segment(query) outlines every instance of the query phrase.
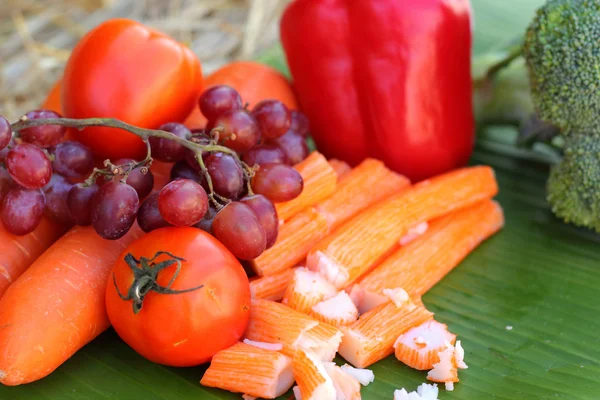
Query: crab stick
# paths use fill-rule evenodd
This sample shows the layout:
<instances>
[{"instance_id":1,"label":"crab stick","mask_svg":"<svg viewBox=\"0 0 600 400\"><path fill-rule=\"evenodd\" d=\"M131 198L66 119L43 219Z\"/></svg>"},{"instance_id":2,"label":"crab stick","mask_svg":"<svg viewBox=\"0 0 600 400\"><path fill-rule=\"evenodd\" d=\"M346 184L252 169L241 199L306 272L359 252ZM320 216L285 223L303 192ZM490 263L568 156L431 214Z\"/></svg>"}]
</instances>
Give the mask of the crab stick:
<instances>
[{"instance_id":1,"label":"crab stick","mask_svg":"<svg viewBox=\"0 0 600 400\"><path fill-rule=\"evenodd\" d=\"M338 176L335 171L328 162L323 155L317 152L312 152L306 159L294 166L302 177L304 182L303 189L300 195L294 199L287 202L276 204L277 213L280 220L285 221L296 214L318 203L333 194L335 190Z\"/></svg>"},{"instance_id":2,"label":"crab stick","mask_svg":"<svg viewBox=\"0 0 600 400\"><path fill-rule=\"evenodd\" d=\"M341 327L343 334L342 342L338 351L342 357L357 368L365 368L395 352L393 346L399 336L413 327L433 318L433 314L422 307L415 306L402 289L390 292L386 291L390 297L389 301L364 314L353 324Z\"/></svg>"},{"instance_id":3,"label":"crab stick","mask_svg":"<svg viewBox=\"0 0 600 400\"><path fill-rule=\"evenodd\" d=\"M419 183L365 211L353 218L316 245L307 256L307 267L322 274L339 288L343 288L355 281L374 267L381 259L398 245L400 241L411 228L459 209L465 208L496 195L498 189L493 170L485 165L456 170Z\"/></svg>"},{"instance_id":4,"label":"crab stick","mask_svg":"<svg viewBox=\"0 0 600 400\"><path fill-rule=\"evenodd\" d=\"M360 400L361 398L360 389L361 391L361 385L358 380L343 369L332 362L325 362L324 364L325 370L332 380L336 394L336 399L353 400Z\"/></svg>"},{"instance_id":5,"label":"crab stick","mask_svg":"<svg viewBox=\"0 0 600 400\"><path fill-rule=\"evenodd\" d=\"M394 345L396 358L400 361L412 368L419 370L428 370L432 369L434 364L440 361L438 353L446 349L446 343L454 344L457 336L449 332L446 325L433 320L431 320L412 328L405 333L399 336Z\"/></svg>"},{"instance_id":6,"label":"crab stick","mask_svg":"<svg viewBox=\"0 0 600 400\"><path fill-rule=\"evenodd\" d=\"M350 324L354 322L358 319L358 310L347 292L341 291L334 296L328 299L322 301L313 306L310 312L310 315L321 321L337 327Z\"/></svg>"},{"instance_id":7,"label":"crab stick","mask_svg":"<svg viewBox=\"0 0 600 400\"><path fill-rule=\"evenodd\" d=\"M410 186L410 182L407 178L388 169L381 161L373 159L366 159L340 180L335 192L332 196L315 206L320 213L324 214L332 231L353 216L382 200L400 192Z\"/></svg>"},{"instance_id":8,"label":"crab stick","mask_svg":"<svg viewBox=\"0 0 600 400\"><path fill-rule=\"evenodd\" d=\"M445 383L446 390L452 391L454 387L454 383L459 381L458 374L458 369L464 369L468 368L464 361L464 351L461 345L461 341L457 341L455 346L448 342L446 342L446 348L438 353L439 362L433 364L432 370L428 372L427 379L434 382Z\"/></svg>"},{"instance_id":9,"label":"crab stick","mask_svg":"<svg viewBox=\"0 0 600 400\"><path fill-rule=\"evenodd\" d=\"M273 275L255 278L250 281L250 290L252 298L265 299L265 300L278 301L282 299L286 291L294 276L295 269L287 269Z\"/></svg>"},{"instance_id":10,"label":"crab stick","mask_svg":"<svg viewBox=\"0 0 600 400\"><path fill-rule=\"evenodd\" d=\"M341 343L343 334L337 327L321 322L316 326L302 334L298 344L299 347L310 350L319 356L321 360L328 361L333 360L338 350Z\"/></svg>"},{"instance_id":11,"label":"crab stick","mask_svg":"<svg viewBox=\"0 0 600 400\"><path fill-rule=\"evenodd\" d=\"M277 274L296 265L304 259L309 251L318 241L326 236L329 231L325 216L310 208L298 214L293 217L280 227L276 244L268 249L255 259L250 262L256 273L261 276L268 276Z\"/></svg>"},{"instance_id":12,"label":"crab stick","mask_svg":"<svg viewBox=\"0 0 600 400\"><path fill-rule=\"evenodd\" d=\"M347 163L343 161L338 159L333 158L328 160L329 163L336 173L338 182L352 170L352 167Z\"/></svg>"},{"instance_id":13,"label":"crab stick","mask_svg":"<svg viewBox=\"0 0 600 400\"><path fill-rule=\"evenodd\" d=\"M475 248L482 242L500 229L505 224L502 209L495 201L485 200L476 205L454 212L431 222L428 230L422 237L394 252L372 271L359 281L358 286L362 292L361 311L367 310L381 302L382 298L382 291L387 288L402 287L413 298L419 298L435 285L464 259Z\"/></svg>"},{"instance_id":14,"label":"crab stick","mask_svg":"<svg viewBox=\"0 0 600 400\"><path fill-rule=\"evenodd\" d=\"M313 306L325 299L328 299L336 295L337 289L322 276L305 268L297 268L294 272L294 276L283 297L282 303L298 311L306 314L310 314Z\"/></svg>"},{"instance_id":15,"label":"crab stick","mask_svg":"<svg viewBox=\"0 0 600 400\"><path fill-rule=\"evenodd\" d=\"M217 353L213 358L209 367L200 381L202 385L245 394L256 397L271 399L278 397L288 391L294 383L294 379L292 367L292 359L276 351L268 350L243 343L238 343Z\"/></svg>"},{"instance_id":16,"label":"crab stick","mask_svg":"<svg viewBox=\"0 0 600 400\"><path fill-rule=\"evenodd\" d=\"M323 363L314 353L302 349L298 350L293 358L292 365L293 373L301 395L301 400L337 400L335 387L332 379L327 372Z\"/></svg>"}]
</instances>

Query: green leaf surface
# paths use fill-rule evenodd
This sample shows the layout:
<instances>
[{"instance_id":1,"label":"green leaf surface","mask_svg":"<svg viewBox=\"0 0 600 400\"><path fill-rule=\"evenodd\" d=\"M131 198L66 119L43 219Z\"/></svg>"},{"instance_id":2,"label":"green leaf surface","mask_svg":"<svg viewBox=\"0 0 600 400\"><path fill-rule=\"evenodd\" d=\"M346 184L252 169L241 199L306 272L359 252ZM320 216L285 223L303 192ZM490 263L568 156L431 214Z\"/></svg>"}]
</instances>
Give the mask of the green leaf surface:
<instances>
[{"instance_id":1,"label":"green leaf surface","mask_svg":"<svg viewBox=\"0 0 600 400\"><path fill-rule=\"evenodd\" d=\"M553 217L548 208L544 194L548 166L503 157L479 148L474 155L472 164L490 164L495 168L501 189L498 199L506 212L506 226L502 231L484 243L440 283L424 297L424 302L463 342L469 369L462 371L454 393L441 390L440 399L600 399L600 303L597 295L600 284L600 236L562 223ZM0 387L0 399L25 400L141 399L145 400L240 399L240 395L201 387L198 383L205 368L167 368L147 361L126 346L112 330L101 335L48 377L40 381L19 387ZM500 45L521 33L540 0L473 0L477 18L475 47L478 52ZM411 370L391 357L373 366L377 381L363 389L363 400L391 399L394 389L404 387L412 391L425 380L425 373ZM269 64L281 67L285 65L279 48L267 55Z\"/></svg>"}]
</instances>

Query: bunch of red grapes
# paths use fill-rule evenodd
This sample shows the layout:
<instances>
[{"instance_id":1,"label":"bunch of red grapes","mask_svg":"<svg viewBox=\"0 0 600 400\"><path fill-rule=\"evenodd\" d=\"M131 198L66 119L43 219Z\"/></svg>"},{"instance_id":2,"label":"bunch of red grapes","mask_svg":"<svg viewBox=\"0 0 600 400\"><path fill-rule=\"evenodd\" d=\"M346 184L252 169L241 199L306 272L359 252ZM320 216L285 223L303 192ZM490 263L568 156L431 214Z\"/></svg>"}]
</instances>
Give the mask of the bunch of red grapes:
<instances>
[{"instance_id":1,"label":"bunch of red grapes","mask_svg":"<svg viewBox=\"0 0 600 400\"><path fill-rule=\"evenodd\" d=\"M89 149L78 142L62 140L66 132L64 126L46 125L21 129L19 139L14 138L8 122L0 116L0 156L6 167L0 170L0 217L7 230L18 235L29 233L37 227L44 213L55 220L80 225L92 225L100 236L107 239L118 239L127 233L137 219L139 226L146 232L166 226L195 226L215 236L238 258L246 260L255 258L276 242L279 223L274 203L289 201L301 193L303 186L302 176L291 166L305 159L309 151L305 140L309 130L307 117L296 111L290 111L281 101L271 100L262 101L249 111L244 105L238 92L227 86L215 86L204 92L199 101L200 109L208 121L206 129L193 131L178 123L168 123L158 128L180 138L205 146L207 150L198 155L172 139L153 137L149 139L152 159L173 163L170 182L159 191L152 192L154 181L152 173L140 162L129 159L115 160L103 171L96 170L90 179L84 180L94 169L94 160ZM28 119L60 117L56 112L39 110L27 114ZM232 151L218 151L213 145L225 146Z\"/></svg>"}]
</instances>

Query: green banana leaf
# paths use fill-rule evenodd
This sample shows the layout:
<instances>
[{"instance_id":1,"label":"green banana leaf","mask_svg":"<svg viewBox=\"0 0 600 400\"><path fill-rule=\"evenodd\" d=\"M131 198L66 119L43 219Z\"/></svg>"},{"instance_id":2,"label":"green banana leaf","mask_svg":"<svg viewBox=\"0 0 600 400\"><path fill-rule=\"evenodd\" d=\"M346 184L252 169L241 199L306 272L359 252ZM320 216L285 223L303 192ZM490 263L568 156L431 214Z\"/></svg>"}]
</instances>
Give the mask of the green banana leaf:
<instances>
[{"instance_id":1,"label":"green banana leaf","mask_svg":"<svg viewBox=\"0 0 600 400\"><path fill-rule=\"evenodd\" d=\"M473 156L473 164L489 164L496 169L501 191L498 198L506 213L506 227L476 250L454 271L424 297L425 304L462 340L469 369L460 372L460 381L453 392L440 391L440 399L600 399L600 305L597 294L600 287L600 236L560 223L549 211L544 194L547 166L503 157L479 148ZM119 339L112 330L101 335L48 377L38 382L19 387L0 387L0 399L18 400L81 399L183 400L188 399L240 399L241 395L200 387L199 382L205 367L175 369L153 364L139 356ZM473 0L476 17L476 53L498 46L520 35L541 0ZM404 387L412 391L425 380L425 373L411 370L392 357L373 365L376 381L362 390L365 400L391 399L394 389ZM284 60L280 49L275 49L266 56L266 62L285 70Z\"/></svg>"}]
</instances>

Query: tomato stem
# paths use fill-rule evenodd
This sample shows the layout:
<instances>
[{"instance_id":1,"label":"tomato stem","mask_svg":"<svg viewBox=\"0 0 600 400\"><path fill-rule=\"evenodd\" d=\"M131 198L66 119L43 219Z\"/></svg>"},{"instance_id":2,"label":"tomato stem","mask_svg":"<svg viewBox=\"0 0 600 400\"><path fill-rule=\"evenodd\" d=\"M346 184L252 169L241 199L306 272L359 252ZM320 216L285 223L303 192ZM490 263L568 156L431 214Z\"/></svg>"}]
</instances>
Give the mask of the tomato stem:
<instances>
[{"instance_id":1,"label":"tomato stem","mask_svg":"<svg viewBox=\"0 0 600 400\"><path fill-rule=\"evenodd\" d=\"M159 294L180 294L198 290L205 285L201 285L183 290L175 290L170 288L177 278L181 270L183 258L174 255L168 252L162 251L158 251L151 260L143 256L138 260L129 252L124 259L126 263L131 269L134 275L134 279L126 294L128 295L123 295L118 287L115 274L113 272L113 281L117 293L122 300L127 301L132 301L133 310L134 314L138 314L142 309L144 298L149 292L153 291ZM176 270L168 284L163 286L157 283L158 274L163 270L176 264ZM155 259L162 255L168 255L170 258L155 264Z\"/></svg>"}]
</instances>

